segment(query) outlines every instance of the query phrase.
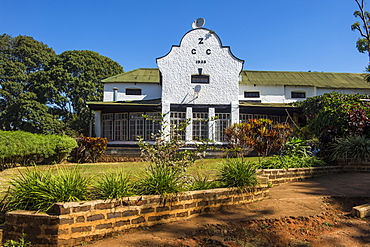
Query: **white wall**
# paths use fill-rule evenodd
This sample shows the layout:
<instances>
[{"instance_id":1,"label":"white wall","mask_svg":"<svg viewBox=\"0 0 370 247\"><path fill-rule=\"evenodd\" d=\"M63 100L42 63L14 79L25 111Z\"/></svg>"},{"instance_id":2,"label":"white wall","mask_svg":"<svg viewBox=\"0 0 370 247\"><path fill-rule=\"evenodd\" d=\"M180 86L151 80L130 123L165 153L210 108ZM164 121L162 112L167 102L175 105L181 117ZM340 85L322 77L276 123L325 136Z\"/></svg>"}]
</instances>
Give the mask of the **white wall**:
<instances>
[{"instance_id":1,"label":"white wall","mask_svg":"<svg viewBox=\"0 0 370 247\"><path fill-rule=\"evenodd\" d=\"M145 100L156 99L161 98L161 85L159 84L143 83L138 84L132 83L108 83L104 85L104 97L103 102L109 101L113 101L113 88L118 88L117 97L117 101L136 100ZM126 92L126 88L135 88L142 89L142 95L126 95L125 92Z\"/></svg>"},{"instance_id":2,"label":"white wall","mask_svg":"<svg viewBox=\"0 0 370 247\"><path fill-rule=\"evenodd\" d=\"M211 34L209 30L200 28L202 29L193 29L186 34L181 41L180 46L173 46L170 52L165 56L157 59L157 63L162 75L163 88L162 93L162 101L174 104L231 104L232 101L238 101L238 88L239 74L242 68L243 61L236 58L232 55L228 47L222 47L221 42L216 34ZM191 83L191 75L199 74L197 69L202 69L202 74L210 75L210 80L209 84L199 84ZM201 90L197 94L194 89L198 85L200 85Z\"/></svg>"}]
</instances>

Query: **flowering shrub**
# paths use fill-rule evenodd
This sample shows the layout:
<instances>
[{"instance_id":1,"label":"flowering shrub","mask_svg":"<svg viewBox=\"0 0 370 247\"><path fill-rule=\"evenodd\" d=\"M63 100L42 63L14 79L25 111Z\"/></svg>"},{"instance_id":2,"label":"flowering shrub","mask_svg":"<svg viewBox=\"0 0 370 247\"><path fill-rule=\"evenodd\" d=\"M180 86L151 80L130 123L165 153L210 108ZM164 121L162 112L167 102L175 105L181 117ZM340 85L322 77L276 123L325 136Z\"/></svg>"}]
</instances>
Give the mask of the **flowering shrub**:
<instances>
[{"instance_id":1,"label":"flowering shrub","mask_svg":"<svg viewBox=\"0 0 370 247\"><path fill-rule=\"evenodd\" d=\"M79 163L96 162L104 153L107 147L108 141L106 138L94 137L89 137L81 136L77 138L76 137L77 144L78 142L78 147L74 149L71 155L72 161L75 162Z\"/></svg>"},{"instance_id":2,"label":"flowering shrub","mask_svg":"<svg viewBox=\"0 0 370 247\"><path fill-rule=\"evenodd\" d=\"M285 143L289 138L293 130L292 129L289 124L284 124L276 123L274 124L272 120L268 119L249 119L248 122L243 123L239 124L235 124L225 130L226 138L229 143L230 143L232 150L236 150L240 156L244 156L253 150L257 151L259 156L266 156L272 151L278 151Z\"/></svg>"}]
</instances>

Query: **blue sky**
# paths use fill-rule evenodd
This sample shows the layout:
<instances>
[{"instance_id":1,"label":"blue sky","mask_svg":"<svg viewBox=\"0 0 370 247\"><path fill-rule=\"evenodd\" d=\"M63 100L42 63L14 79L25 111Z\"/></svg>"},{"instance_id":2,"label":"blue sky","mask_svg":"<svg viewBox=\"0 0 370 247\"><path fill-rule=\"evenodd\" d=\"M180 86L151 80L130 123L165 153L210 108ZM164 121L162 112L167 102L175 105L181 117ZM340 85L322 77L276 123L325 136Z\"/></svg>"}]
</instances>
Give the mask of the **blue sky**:
<instances>
[{"instance_id":1,"label":"blue sky","mask_svg":"<svg viewBox=\"0 0 370 247\"><path fill-rule=\"evenodd\" d=\"M201 16L206 20L205 27L216 32L225 46L229 46L236 57L245 60L243 70L288 71L363 72L368 63L368 56L357 51L355 43L359 36L358 32L352 32L350 26L357 20L352 16L357 7L355 0L231 0L227 1L213 0L133 0L129 1L121 0L65 0L61 1L53 0L1 0L0 5L0 33L6 33L12 36L23 35L31 36L53 48L58 54L68 50L91 50L117 61L127 71L139 68L157 68L156 59L168 53L172 45L178 45L184 34L190 30L192 22Z\"/></svg>"}]
</instances>

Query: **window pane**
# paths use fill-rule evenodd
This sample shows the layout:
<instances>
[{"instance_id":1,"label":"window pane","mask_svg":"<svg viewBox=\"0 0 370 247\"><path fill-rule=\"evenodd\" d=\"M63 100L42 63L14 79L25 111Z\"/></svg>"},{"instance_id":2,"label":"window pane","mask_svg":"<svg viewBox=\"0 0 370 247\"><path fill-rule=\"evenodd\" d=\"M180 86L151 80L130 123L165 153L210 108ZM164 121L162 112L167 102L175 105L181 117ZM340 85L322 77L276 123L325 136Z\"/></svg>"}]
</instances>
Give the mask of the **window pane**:
<instances>
[{"instance_id":1,"label":"window pane","mask_svg":"<svg viewBox=\"0 0 370 247\"><path fill-rule=\"evenodd\" d=\"M260 96L260 92L258 91L249 92L245 91L244 93L244 97L247 98L259 98Z\"/></svg>"},{"instance_id":2,"label":"window pane","mask_svg":"<svg viewBox=\"0 0 370 247\"><path fill-rule=\"evenodd\" d=\"M113 124L113 114L111 113L109 114L102 114L102 137L108 139L108 141L110 141L112 140Z\"/></svg>"},{"instance_id":3,"label":"window pane","mask_svg":"<svg viewBox=\"0 0 370 247\"><path fill-rule=\"evenodd\" d=\"M193 113L193 140L199 140L208 139L208 129L209 131L208 124L208 113Z\"/></svg>"},{"instance_id":4,"label":"window pane","mask_svg":"<svg viewBox=\"0 0 370 247\"><path fill-rule=\"evenodd\" d=\"M160 120L160 114L158 113L146 113L146 115L150 116L150 119L146 119L145 122L145 133L144 140L154 140L153 135L154 133L154 135L158 134L159 131L161 127L159 120Z\"/></svg>"},{"instance_id":5,"label":"window pane","mask_svg":"<svg viewBox=\"0 0 370 247\"><path fill-rule=\"evenodd\" d=\"M129 123L129 129L130 127L129 134L129 140L133 141L137 141L138 137L139 136L143 137L144 135L144 120L143 113L130 113L129 118L130 116Z\"/></svg>"},{"instance_id":6,"label":"window pane","mask_svg":"<svg viewBox=\"0 0 370 247\"><path fill-rule=\"evenodd\" d=\"M191 78L191 83L201 83L208 84L209 82L209 75L192 75Z\"/></svg>"},{"instance_id":7,"label":"window pane","mask_svg":"<svg viewBox=\"0 0 370 247\"><path fill-rule=\"evenodd\" d=\"M115 119L114 124L114 140L121 141L129 140L128 139L127 131L128 129L128 123L127 116L128 118L128 113L116 113L114 116Z\"/></svg>"},{"instance_id":8,"label":"window pane","mask_svg":"<svg viewBox=\"0 0 370 247\"><path fill-rule=\"evenodd\" d=\"M226 141L225 134L225 129L229 127L230 125L230 114L228 113L217 113L214 115L218 118L217 119L215 122L215 133L216 131L215 141L217 141L221 142Z\"/></svg>"},{"instance_id":9,"label":"window pane","mask_svg":"<svg viewBox=\"0 0 370 247\"><path fill-rule=\"evenodd\" d=\"M126 89L126 95L140 95L142 94L142 90L140 89Z\"/></svg>"},{"instance_id":10,"label":"window pane","mask_svg":"<svg viewBox=\"0 0 370 247\"><path fill-rule=\"evenodd\" d=\"M242 123L248 122L249 119L253 119L253 114L240 114L240 117L239 122Z\"/></svg>"},{"instance_id":11,"label":"window pane","mask_svg":"<svg viewBox=\"0 0 370 247\"><path fill-rule=\"evenodd\" d=\"M185 136L186 132L185 130L181 131L178 133L175 132L177 131L180 124L186 121L186 113L184 112L171 112L170 119L171 135L178 134L181 136L181 140L185 140Z\"/></svg>"},{"instance_id":12,"label":"window pane","mask_svg":"<svg viewBox=\"0 0 370 247\"><path fill-rule=\"evenodd\" d=\"M306 98L306 93L304 92L291 92L291 98Z\"/></svg>"}]
</instances>

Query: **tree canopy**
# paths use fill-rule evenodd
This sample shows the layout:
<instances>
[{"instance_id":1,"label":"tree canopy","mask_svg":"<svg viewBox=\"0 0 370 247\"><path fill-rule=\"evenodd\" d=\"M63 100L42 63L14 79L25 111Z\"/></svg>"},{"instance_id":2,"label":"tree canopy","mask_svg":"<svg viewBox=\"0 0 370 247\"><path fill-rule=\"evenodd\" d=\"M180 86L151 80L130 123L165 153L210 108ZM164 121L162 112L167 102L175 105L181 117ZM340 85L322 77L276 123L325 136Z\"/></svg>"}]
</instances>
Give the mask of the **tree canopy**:
<instances>
[{"instance_id":1,"label":"tree canopy","mask_svg":"<svg viewBox=\"0 0 370 247\"><path fill-rule=\"evenodd\" d=\"M367 53L369 57L369 62L370 60L370 14L369 12L365 10L365 1L363 0L355 0L358 6L359 10L354 11L354 15L355 17L360 19L360 23L359 20L351 25L351 29L354 31L358 31L361 37L356 41L356 46L359 52L363 53ZM370 72L370 66L369 64L366 68L366 72ZM365 79L369 82L370 82L370 75L367 75Z\"/></svg>"},{"instance_id":2,"label":"tree canopy","mask_svg":"<svg viewBox=\"0 0 370 247\"><path fill-rule=\"evenodd\" d=\"M86 101L102 100L103 94L103 84L100 80L123 72L123 68L116 62L93 51L67 51L57 55L53 49L29 36L22 36L12 37L4 33L0 38L0 127L4 130L23 130L35 133L60 133L70 130L75 132L87 134L89 129L89 121L93 119L86 106Z\"/></svg>"}]
</instances>

